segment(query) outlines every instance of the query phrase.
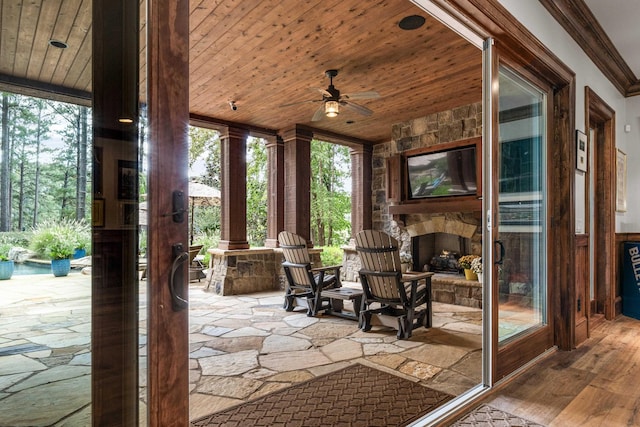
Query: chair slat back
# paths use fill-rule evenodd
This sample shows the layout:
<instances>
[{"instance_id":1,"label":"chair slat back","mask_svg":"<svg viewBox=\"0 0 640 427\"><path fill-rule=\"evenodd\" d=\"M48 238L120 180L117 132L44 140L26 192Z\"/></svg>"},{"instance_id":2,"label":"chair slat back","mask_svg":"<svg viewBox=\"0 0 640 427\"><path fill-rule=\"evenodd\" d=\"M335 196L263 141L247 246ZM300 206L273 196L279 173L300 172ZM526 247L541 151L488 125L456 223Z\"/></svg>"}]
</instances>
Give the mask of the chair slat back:
<instances>
[{"instance_id":1,"label":"chair slat back","mask_svg":"<svg viewBox=\"0 0 640 427\"><path fill-rule=\"evenodd\" d=\"M356 248L361 260L362 269L377 272L401 272L401 267L398 244L397 240L384 232L372 230L363 230L356 235ZM367 275L367 284L373 297L389 300L398 299L398 281L396 276L389 275L385 276L375 275Z\"/></svg>"},{"instance_id":2,"label":"chair slat back","mask_svg":"<svg viewBox=\"0 0 640 427\"><path fill-rule=\"evenodd\" d=\"M189 247L189 265L191 265L193 261L203 247L203 245L194 245Z\"/></svg>"},{"instance_id":3,"label":"chair slat back","mask_svg":"<svg viewBox=\"0 0 640 427\"><path fill-rule=\"evenodd\" d=\"M305 239L298 235L287 231L281 231L278 236L279 244L283 251L284 260L289 263L310 266L311 262ZM311 283L307 267L290 267L290 271L295 284L312 286Z\"/></svg>"}]
</instances>

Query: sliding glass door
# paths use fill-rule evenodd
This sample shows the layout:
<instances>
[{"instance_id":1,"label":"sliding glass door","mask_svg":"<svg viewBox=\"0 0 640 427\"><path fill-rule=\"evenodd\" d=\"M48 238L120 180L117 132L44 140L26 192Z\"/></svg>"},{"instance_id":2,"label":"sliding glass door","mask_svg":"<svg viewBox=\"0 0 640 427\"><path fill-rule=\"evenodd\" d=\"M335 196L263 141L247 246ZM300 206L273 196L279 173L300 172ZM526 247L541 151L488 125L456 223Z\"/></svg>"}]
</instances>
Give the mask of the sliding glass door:
<instances>
[{"instance_id":1,"label":"sliding glass door","mask_svg":"<svg viewBox=\"0 0 640 427\"><path fill-rule=\"evenodd\" d=\"M497 328L495 332L498 354L497 363L498 379L544 349L552 335L548 313L547 260L547 191L548 185L546 177L547 115L547 93L506 66L500 66L498 76L499 88L497 142L496 182L497 195L494 199L494 210L497 214L496 225L493 235L494 253L494 290L497 294Z\"/></svg>"}]
</instances>

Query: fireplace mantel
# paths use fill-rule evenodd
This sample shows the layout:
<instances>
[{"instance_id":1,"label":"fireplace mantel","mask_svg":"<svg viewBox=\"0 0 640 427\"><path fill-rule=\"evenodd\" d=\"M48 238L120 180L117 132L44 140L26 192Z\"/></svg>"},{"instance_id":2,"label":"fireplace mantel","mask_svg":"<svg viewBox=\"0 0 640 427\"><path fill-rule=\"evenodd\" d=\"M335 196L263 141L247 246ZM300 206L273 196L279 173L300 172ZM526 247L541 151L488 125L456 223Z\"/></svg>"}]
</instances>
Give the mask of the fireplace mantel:
<instances>
[{"instance_id":1,"label":"fireplace mantel","mask_svg":"<svg viewBox=\"0 0 640 427\"><path fill-rule=\"evenodd\" d=\"M424 200L392 205L389 206L389 213L395 215L411 214L434 213L459 212L471 212L477 214L479 218L482 208L482 200L476 197L459 197L459 198L444 200Z\"/></svg>"}]
</instances>

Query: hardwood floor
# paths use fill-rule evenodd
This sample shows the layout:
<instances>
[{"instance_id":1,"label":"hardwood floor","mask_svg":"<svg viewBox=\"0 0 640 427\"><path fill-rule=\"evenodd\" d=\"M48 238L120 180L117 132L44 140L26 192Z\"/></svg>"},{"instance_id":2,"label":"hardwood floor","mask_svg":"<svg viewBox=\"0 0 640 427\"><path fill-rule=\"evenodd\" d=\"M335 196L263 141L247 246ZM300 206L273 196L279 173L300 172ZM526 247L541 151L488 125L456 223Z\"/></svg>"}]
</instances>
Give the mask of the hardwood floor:
<instances>
[{"instance_id":1,"label":"hardwood floor","mask_svg":"<svg viewBox=\"0 0 640 427\"><path fill-rule=\"evenodd\" d=\"M482 403L544 425L568 427L573 426L640 426L640 321L620 315L615 321L601 323L592 333L591 337L572 352L559 351L537 364L485 399Z\"/></svg>"}]
</instances>

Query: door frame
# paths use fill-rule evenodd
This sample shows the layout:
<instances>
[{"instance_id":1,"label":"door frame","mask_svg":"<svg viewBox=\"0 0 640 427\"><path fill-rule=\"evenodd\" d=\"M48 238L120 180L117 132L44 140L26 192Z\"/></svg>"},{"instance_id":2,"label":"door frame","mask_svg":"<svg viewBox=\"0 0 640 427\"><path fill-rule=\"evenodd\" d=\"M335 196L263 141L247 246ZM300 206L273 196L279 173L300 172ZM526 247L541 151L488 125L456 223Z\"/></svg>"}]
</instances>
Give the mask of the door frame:
<instances>
[{"instance_id":1,"label":"door frame","mask_svg":"<svg viewBox=\"0 0 640 427\"><path fill-rule=\"evenodd\" d=\"M497 381L508 375L546 351L554 345L554 298L552 297L556 289L555 283L549 274L546 281L546 308L547 318L545 324L528 331L511 341L501 346L499 342L499 303L498 266L492 262L492 318L493 376ZM545 193L546 201L544 238L547 244L547 266L552 267L552 254L551 247L554 238L551 232L551 217L553 197L550 185L553 175L551 159L554 141L553 127L554 123L554 98L552 88L549 83L501 53L498 45L498 53L495 58L493 78L493 88L499 88L500 67L505 66L546 95L545 168L540 172L547 176ZM493 157L491 210L494 212L490 250L494 251L491 258L500 259L500 255L495 253L494 237L499 231L499 207L498 203L499 187L499 163L500 155L499 132L499 91L493 93L493 109L492 126L494 130L492 137L492 153Z\"/></svg>"},{"instance_id":2,"label":"door frame","mask_svg":"<svg viewBox=\"0 0 640 427\"><path fill-rule=\"evenodd\" d=\"M594 235L591 239L591 244L598 249L598 260L590 259L589 262L594 265L595 299L588 304L587 310L588 332L593 326L593 321L597 314L604 314L605 320L612 320L621 311L620 296L615 293L615 196L616 192L615 183L616 162L615 141L615 111L600 97L589 86L585 86L585 128L590 135L590 128L596 128L595 141L588 141L594 157L593 170L589 172L595 175L595 186L592 190L595 197L595 208L594 217L588 220L594 222ZM590 295L588 288L586 295Z\"/></svg>"},{"instance_id":3,"label":"door frame","mask_svg":"<svg viewBox=\"0 0 640 427\"><path fill-rule=\"evenodd\" d=\"M548 120L553 135L548 150L550 181L557 184L549 198L549 214L553 221L553 231L549 238L549 279L553 302L554 344L565 351L573 348L575 332L575 256L574 252L575 222L574 190L575 182L574 168L576 159L574 138L575 132L575 73L544 45L496 0L431 0L436 4L457 15L485 37L492 37L502 57L507 58L519 66L515 71L526 70L547 82L553 89L553 114ZM497 126L497 118L494 113L492 126ZM494 373L492 384L499 379ZM491 350L495 358L496 347Z\"/></svg>"}]
</instances>

